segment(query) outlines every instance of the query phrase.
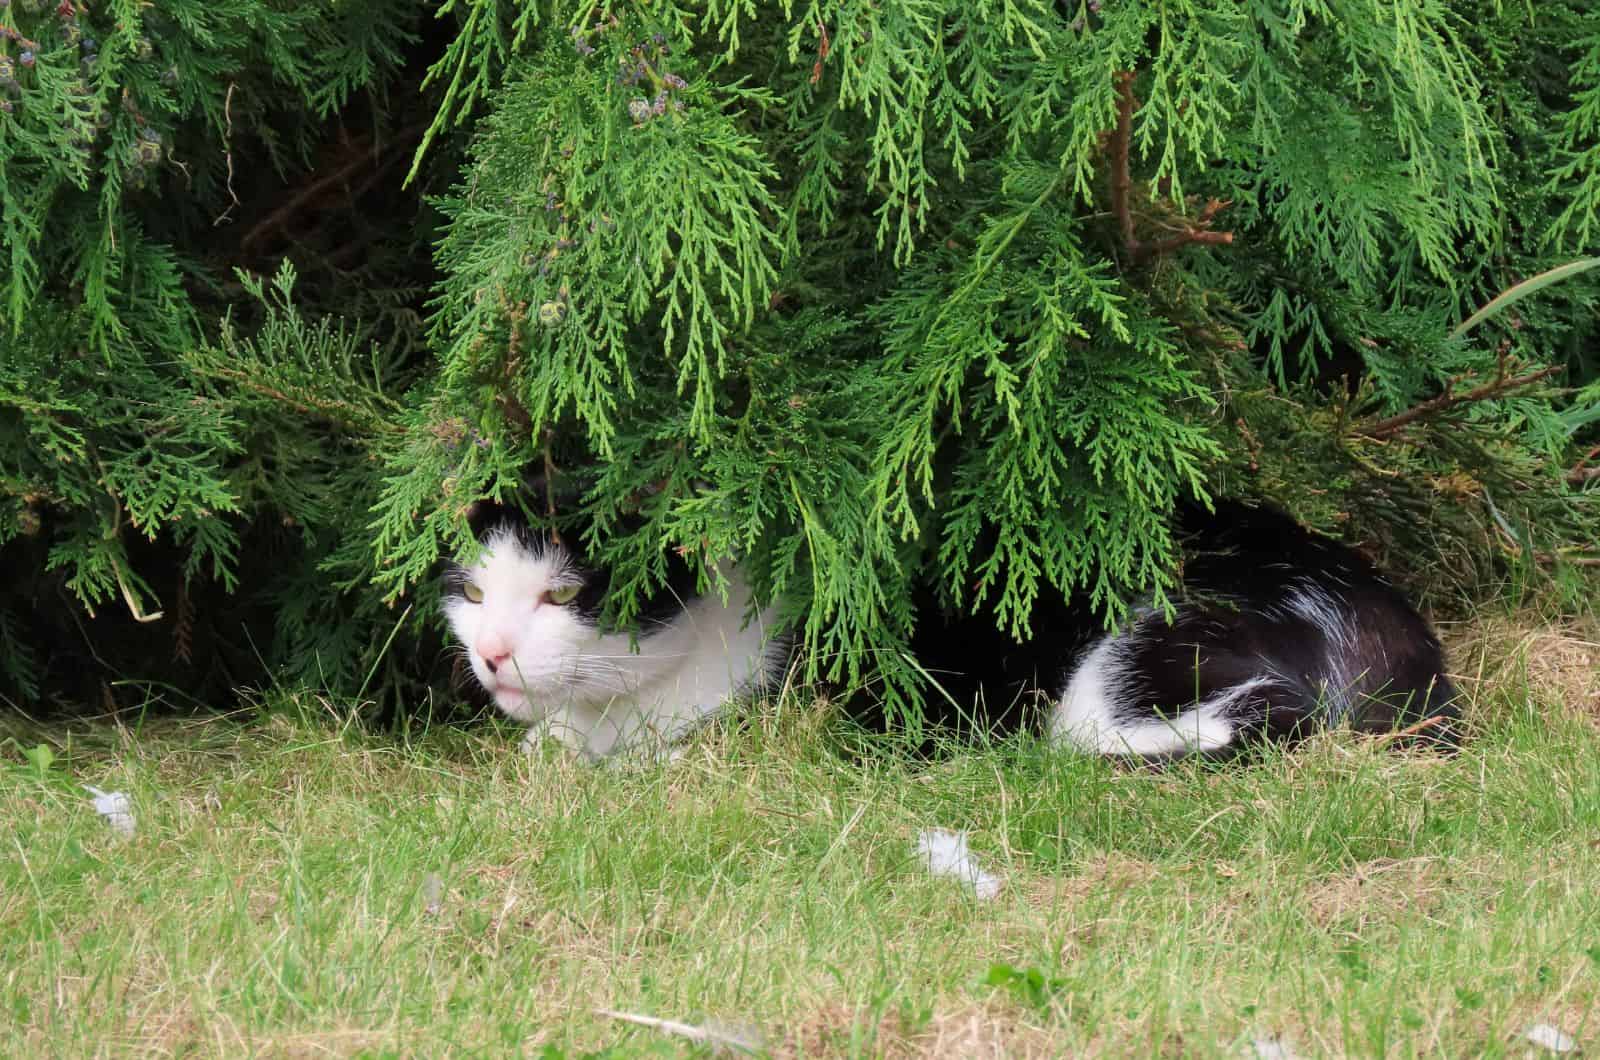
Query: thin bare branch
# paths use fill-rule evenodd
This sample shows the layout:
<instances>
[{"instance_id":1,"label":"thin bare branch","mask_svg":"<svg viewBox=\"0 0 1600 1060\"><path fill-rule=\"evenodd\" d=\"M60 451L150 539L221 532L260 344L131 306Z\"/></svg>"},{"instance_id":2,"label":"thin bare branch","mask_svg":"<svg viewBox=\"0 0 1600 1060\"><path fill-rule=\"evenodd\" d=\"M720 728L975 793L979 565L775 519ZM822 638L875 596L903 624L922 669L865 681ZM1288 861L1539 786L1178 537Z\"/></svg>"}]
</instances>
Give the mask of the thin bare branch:
<instances>
[{"instance_id":1,"label":"thin bare branch","mask_svg":"<svg viewBox=\"0 0 1600 1060\"><path fill-rule=\"evenodd\" d=\"M1391 437L1412 423L1459 405L1496 398L1508 392L1537 383L1562 371L1560 366L1552 366L1519 376L1507 378L1496 378L1469 391L1458 393L1452 389L1454 381L1440 395L1395 415L1367 424L1357 426L1354 433L1368 438L1379 439Z\"/></svg>"},{"instance_id":2,"label":"thin bare branch","mask_svg":"<svg viewBox=\"0 0 1600 1060\"><path fill-rule=\"evenodd\" d=\"M1600 477L1600 465L1588 466L1589 462L1600 456L1600 445L1596 445L1587 452L1574 466L1567 474L1566 479L1569 485L1579 486Z\"/></svg>"},{"instance_id":3,"label":"thin bare branch","mask_svg":"<svg viewBox=\"0 0 1600 1060\"><path fill-rule=\"evenodd\" d=\"M1130 261L1141 263L1191 244L1227 245L1233 242L1233 233L1212 231L1211 226L1217 214L1231 204L1231 200L1210 199L1193 219L1180 218L1173 236L1151 242L1142 241L1138 236L1132 204L1132 181L1130 167L1132 118L1139 105L1133 91L1134 71L1120 71L1115 76L1118 97L1116 126L1107 136L1106 145L1110 157L1111 177L1110 181L1111 211L1117 221Z\"/></svg>"},{"instance_id":4,"label":"thin bare branch","mask_svg":"<svg viewBox=\"0 0 1600 1060\"><path fill-rule=\"evenodd\" d=\"M1110 138L1111 174L1111 210L1118 220L1124 241L1131 255L1136 253L1138 247L1130 204L1131 179L1129 165L1132 116L1137 105L1132 87L1135 76L1133 71L1122 71L1115 75L1118 95L1117 112L1117 125Z\"/></svg>"}]
</instances>

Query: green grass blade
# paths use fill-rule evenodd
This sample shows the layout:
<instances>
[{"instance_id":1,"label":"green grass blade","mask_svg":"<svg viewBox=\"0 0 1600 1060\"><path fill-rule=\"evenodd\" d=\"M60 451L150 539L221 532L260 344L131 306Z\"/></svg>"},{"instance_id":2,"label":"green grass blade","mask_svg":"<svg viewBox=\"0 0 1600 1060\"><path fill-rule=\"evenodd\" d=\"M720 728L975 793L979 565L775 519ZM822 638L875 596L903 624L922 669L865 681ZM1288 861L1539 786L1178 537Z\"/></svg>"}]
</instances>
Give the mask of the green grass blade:
<instances>
[{"instance_id":1,"label":"green grass blade","mask_svg":"<svg viewBox=\"0 0 1600 1060\"><path fill-rule=\"evenodd\" d=\"M1546 287L1600 265L1600 256L1576 260L1548 270L1510 287L1497 296L1456 327L1450 334L1451 339L1458 338L1483 321L1496 315L1512 304Z\"/></svg>"}]
</instances>

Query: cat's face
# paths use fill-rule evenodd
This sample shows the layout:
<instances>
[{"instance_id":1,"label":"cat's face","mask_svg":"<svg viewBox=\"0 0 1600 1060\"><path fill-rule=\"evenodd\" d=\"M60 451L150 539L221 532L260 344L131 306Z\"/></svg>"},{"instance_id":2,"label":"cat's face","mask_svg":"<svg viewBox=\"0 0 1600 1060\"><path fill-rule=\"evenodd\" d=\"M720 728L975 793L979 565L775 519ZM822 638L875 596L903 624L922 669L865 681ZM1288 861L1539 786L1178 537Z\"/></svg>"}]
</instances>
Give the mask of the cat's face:
<instances>
[{"instance_id":1,"label":"cat's face","mask_svg":"<svg viewBox=\"0 0 1600 1060\"><path fill-rule=\"evenodd\" d=\"M466 650L475 676L505 714L531 724L567 700L592 698L607 691L615 668L605 664L597 631L597 593L594 580L562 545L503 527L487 533L479 560L473 567L454 569L448 577L444 609L455 636Z\"/></svg>"}]
</instances>

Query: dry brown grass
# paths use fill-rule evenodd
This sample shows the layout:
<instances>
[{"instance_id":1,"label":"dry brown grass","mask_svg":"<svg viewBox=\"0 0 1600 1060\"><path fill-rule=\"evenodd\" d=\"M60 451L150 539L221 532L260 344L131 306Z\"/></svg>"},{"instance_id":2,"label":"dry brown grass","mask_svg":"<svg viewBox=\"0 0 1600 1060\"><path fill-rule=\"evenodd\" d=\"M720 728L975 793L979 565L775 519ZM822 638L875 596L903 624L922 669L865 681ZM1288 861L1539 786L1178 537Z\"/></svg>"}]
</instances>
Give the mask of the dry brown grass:
<instances>
[{"instance_id":1,"label":"dry brown grass","mask_svg":"<svg viewBox=\"0 0 1600 1060\"><path fill-rule=\"evenodd\" d=\"M1320 926L1360 934L1374 918L1391 920L1398 915L1426 917L1439 894L1455 885L1462 872L1460 865L1444 866L1435 857L1403 859L1378 859L1357 865L1351 871L1329 874L1306 885L1305 907L1309 916Z\"/></svg>"},{"instance_id":2,"label":"dry brown grass","mask_svg":"<svg viewBox=\"0 0 1600 1060\"><path fill-rule=\"evenodd\" d=\"M871 1011L837 1004L826 1005L800 1018L770 1052L777 1059L853 1055L861 1050L891 1060L914 1058L993 1060L1060 1056L1060 1042L1041 1016L994 999L979 1002L939 1008L911 1026L904 1017L892 1014L874 1016Z\"/></svg>"},{"instance_id":3,"label":"dry brown grass","mask_svg":"<svg viewBox=\"0 0 1600 1060\"><path fill-rule=\"evenodd\" d=\"M1028 890L1028 900L1034 905L1046 910L1074 904L1097 892L1120 891L1146 884L1157 877L1161 869L1151 862L1112 851L1096 854L1074 873L1036 879Z\"/></svg>"},{"instance_id":4,"label":"dry brown grass","mask_svg":"<svg viewBox=\"0 0 1600 1060\"><path fill-rule=\"evenodd\" d=\"M1060 1055L1060 1041L1041 1017L1029 1018L1030 1014L1017 1007L992 1002L937 1011L924 1027L903 1042L904 1051L897 1056L984 1060L1018 1059L1051 1057Z\"/></svg>"},{"instance_id":5,"label":"dry brown grass","mask_svg":"<svg viewBox=\"0 0 1600 1060\"><path fill-rule=\"evenodd\" d=\"M1484 615L1469 623L1458 623L1440 628L1453 673L1463 691L1475 701L1487 699L1494 690L1526 685L1531 698L1543 706L1560 708L1600 724L1600 619L1568 619L1553 621L1531 613L1508 615Z\"/></svg>"}]
</instances>

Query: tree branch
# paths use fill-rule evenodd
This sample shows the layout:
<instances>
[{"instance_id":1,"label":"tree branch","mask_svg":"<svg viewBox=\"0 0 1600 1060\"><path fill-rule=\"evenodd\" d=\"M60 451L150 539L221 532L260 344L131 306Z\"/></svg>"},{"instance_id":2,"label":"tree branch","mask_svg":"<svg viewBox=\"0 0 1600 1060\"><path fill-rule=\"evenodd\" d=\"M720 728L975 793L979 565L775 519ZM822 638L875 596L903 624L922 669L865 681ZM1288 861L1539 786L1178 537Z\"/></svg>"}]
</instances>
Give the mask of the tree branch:
<instances>
[{"instance_id":1,"label":"tree branch","mask_svg":"<svg viewBox=\"0 0 1600 1060\"><path fill-rule=\"evenodd\" d=\"M1189 228L1178 235L1153 243L1139 244L1137 250L1146 259L1175 250L1185 245L1196 243L1202 244L1227 245L1233 242L1233 232L1218 232L1197 228Z\"/></svg>"},{"instance_id":2,"label":"tree branch","mask_svg":"<svg viewBox=\"0 0 1600 1060\"><path fill-rule=\"evenodd\" d=\"M1117 125L1110 138L1111 174L1111 204L1113 213L1118 220L1124 241L1131 255L1136 254L1138 245L1129 201L1131 186L1129 163L1132 115L1137 106L1132 87L1135 75L1133 71L1121 71L1115 75L1118 96L1117 109Z\"/></svg>"},{"instance_id":3,"label":"tree branch","mask_svg":"<svg viewBox=\"0 0 1600 1060\"><path fill-rule=\"evenodd\" d=\"M1131 201L1132 185L1130 166L1132 117L1139 104L1133 92L1134 71L1120 71L1115 76L1117 95L1117 125L1106 137L1111 169L1110 188L1112 214L1116 217L1129 258L1136 263L1142 263L1190 244L1226 245L1233 243L1233 233L1212 231L1210 227L1217 213L1230 204L1231 200L1210 199L1193 220L1183 219L1175 235L1153 242L1144 242L1138 238Z\"/></svg>"},{"instance_id":4,"label":"tree branch","mask_svg":"<svg viewBox=\"0 0 1600 1060\"><path fill-rule=\"evenodd\" d=\"M1600 444L1589 450L1573 467L1567 474L1566 481L1572 486L1580 486L1596 478L1600 478L1600 465L1589 467L1587 463L1600 455Z\"/></svg>"},{"instance_id":5,"label":"tree branch","mask_svg":"<svg viewBox=\"0 0 1600 1060\"><path fill-rule=\"evenodd\" d=\"M1552 366L1520 376L1508 378L1501 376L1464 393L1455 393L1451 388L1455 382L1446 385L1445 391L1436 397L1395 415L1364 426L1357 426L1355 433L1373 439L1381 439L1390 437L1417 420L1459 405L1495 398L1512 390L1527 386L1559 373L1563 368Z\"/></svg>"},{"instance_id":6,"label":"tree branch","mask_svg":"<svg viewBox=\"0 0 1600 1060\"><path fill-rule=\"evenodd\" d=\"M325 193L348 182L354 175L367 166L376 166L376 171L354 191L346 188L349 199L357 198L400 156L392 155L386 161L380 157L382 152L408 143L422 134L424 126L418 123L401 130L381 149L362 149L357 151L331 172L312 181L255 224L240 242L241 249L252 254L257 244L276 231L284 229L299 211Z\"/></svg>"}]
</instances>

